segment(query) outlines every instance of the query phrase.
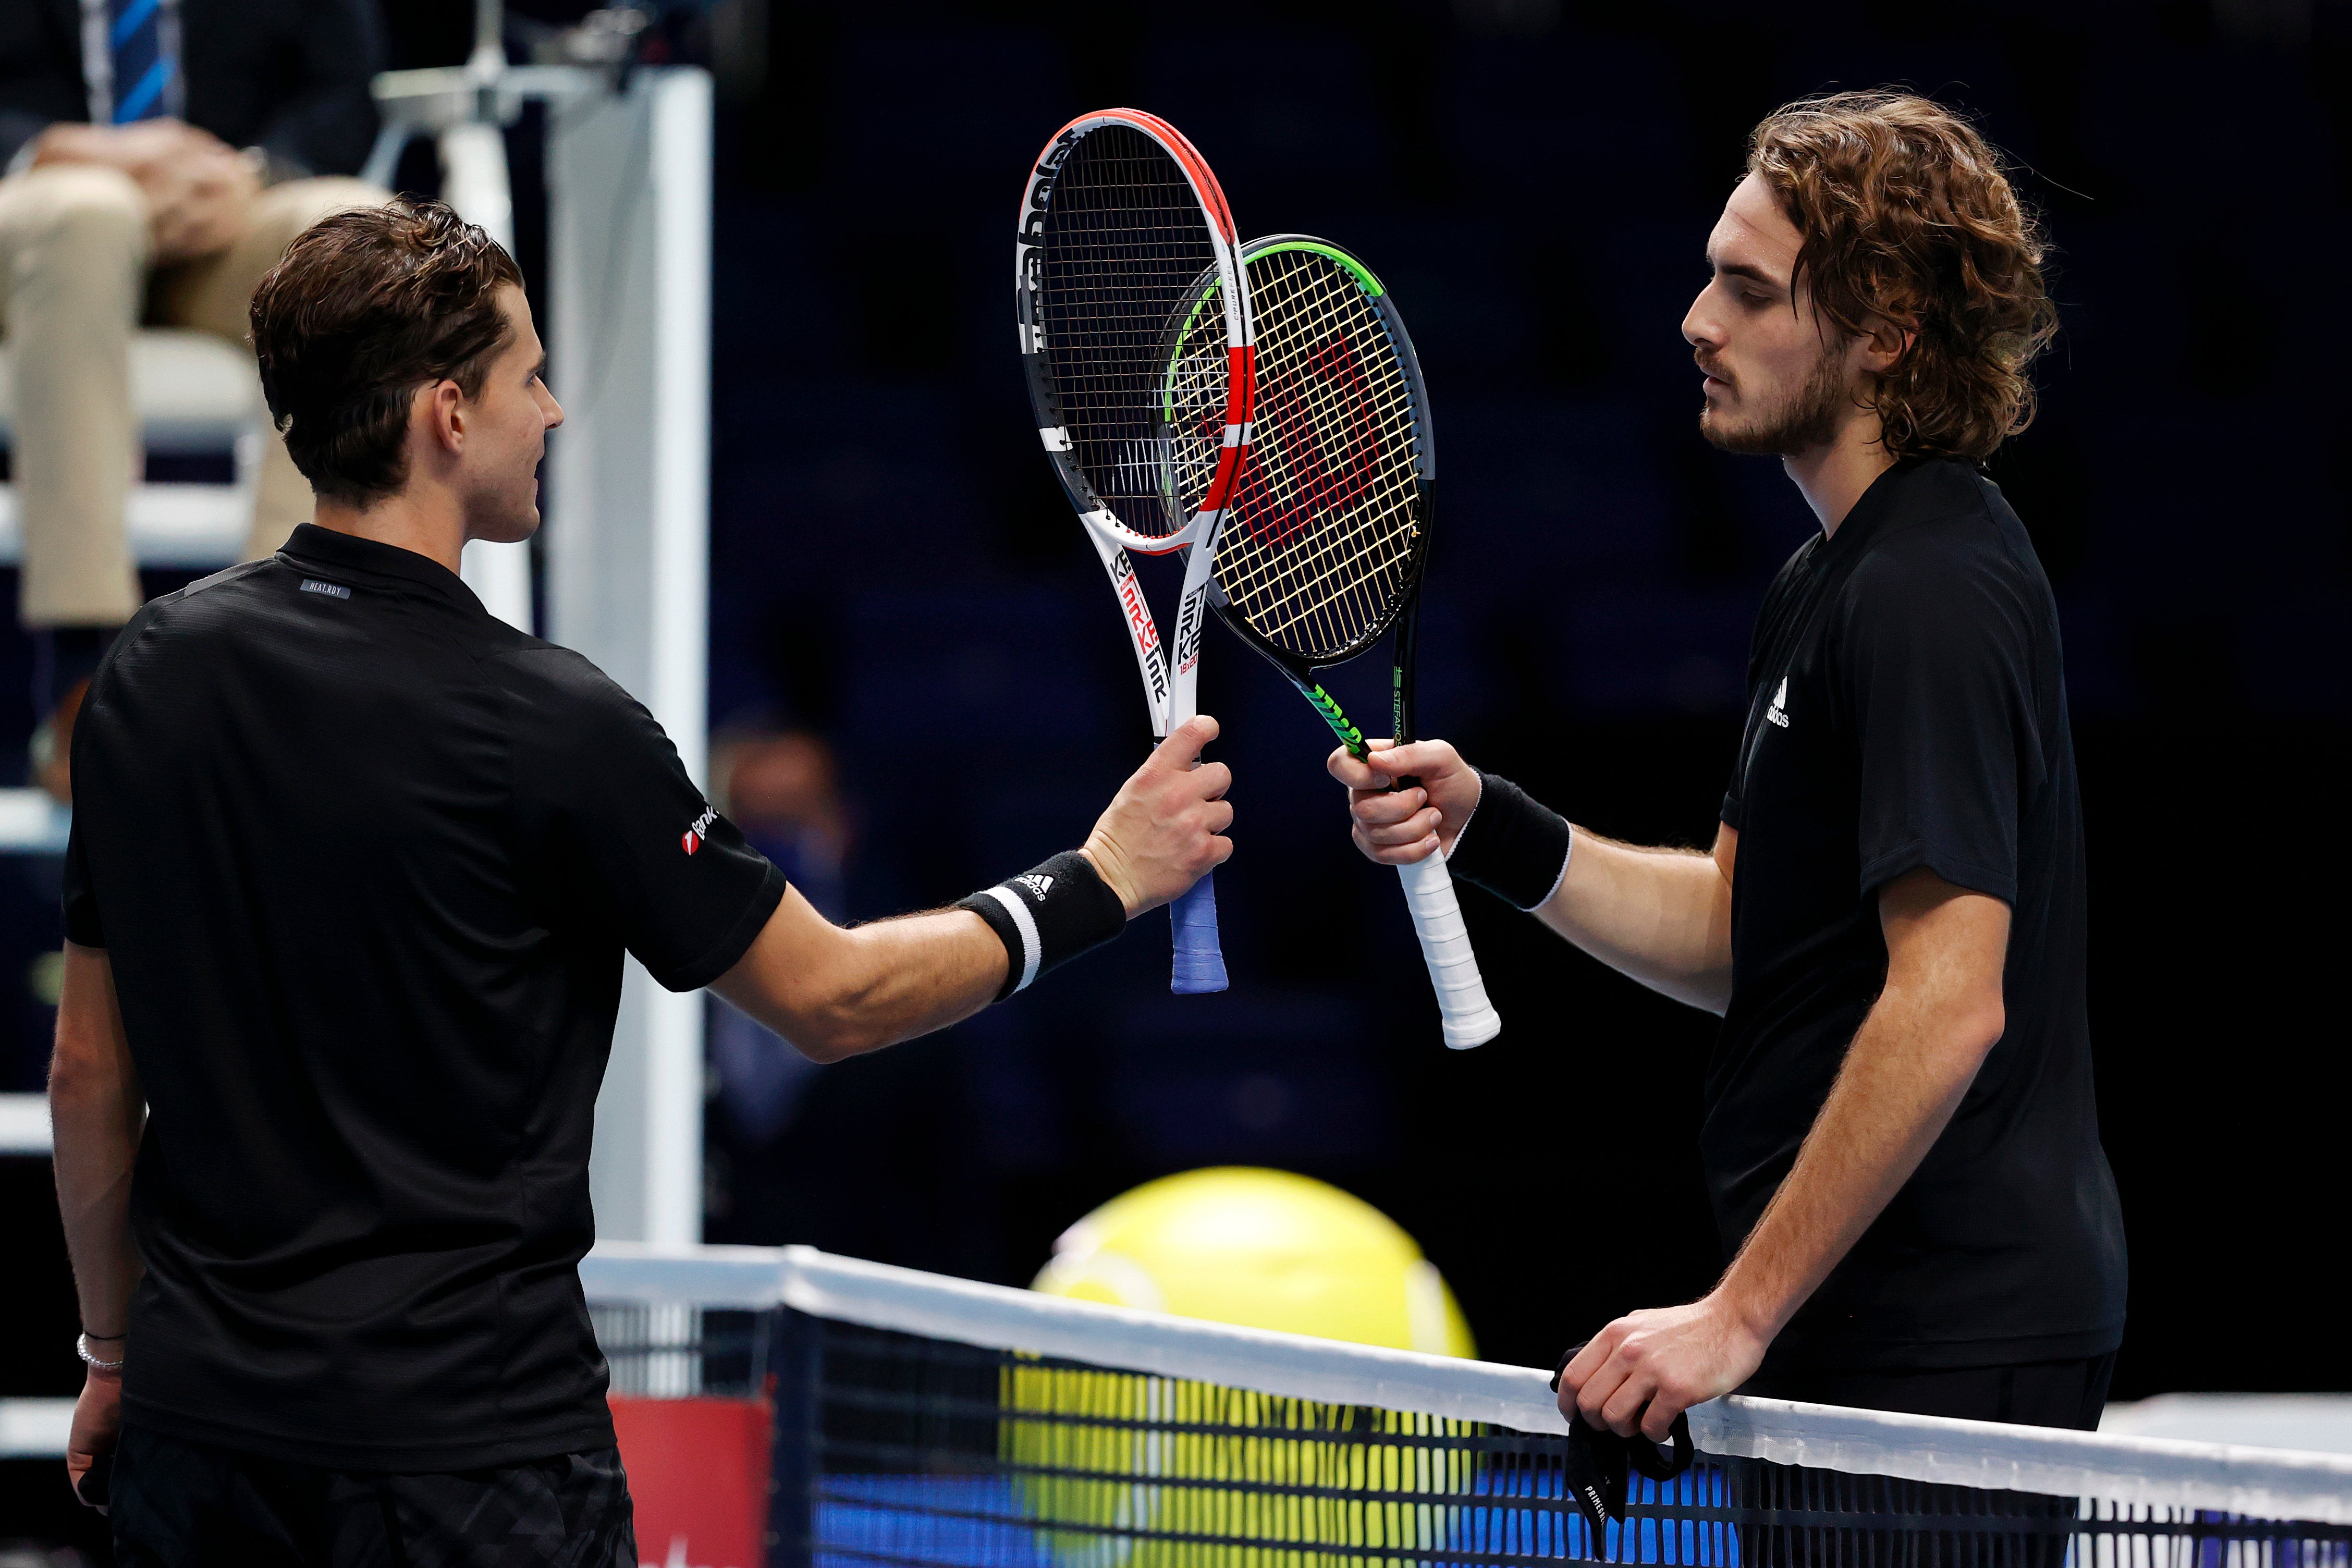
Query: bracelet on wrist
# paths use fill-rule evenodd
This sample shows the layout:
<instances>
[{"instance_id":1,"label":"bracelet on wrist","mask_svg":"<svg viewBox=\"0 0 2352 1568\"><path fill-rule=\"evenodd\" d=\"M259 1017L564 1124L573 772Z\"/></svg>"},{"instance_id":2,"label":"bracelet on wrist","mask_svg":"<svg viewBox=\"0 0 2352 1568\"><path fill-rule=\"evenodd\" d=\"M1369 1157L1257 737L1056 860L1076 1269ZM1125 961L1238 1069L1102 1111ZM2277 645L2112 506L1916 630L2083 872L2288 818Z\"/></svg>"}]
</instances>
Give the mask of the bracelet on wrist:
<instances>
[{"instance_id":1,"label":"bracelet on wrist","mask_svg":"<svg viewBox=\"0 0 2352 1568\"><path fill-rule=\"evenodd\" d=\"M85 1332L78 1336L76 1346L79 1358L90 1367L102 1372L118 1373L123 1370L126 1361L120 1359L110 1361L100 1358L89 1348L93 1337ZM125 1336L108 1336L108 1338L122 1338Z\"/></svg>"},{"instance_id":2,"label":"bracelet on wrist","mask_svg":"<svg viewBox=\"0 0 2352 1568\"><path fill-rule=\"evenodd\" d=\"M1477 885L1523 910L1533 910L1548 901L1564 879L1573 839L1569 822L1501 775L1480 773L1481 795L1473 817L1457 836L1446 863L1452 878Z\"/></svg>"},{"instance_id":3,"label":"bracelet on wrist","mask_svg":"<svg viewBox=\"0 0 2352 1568\"><path fill-rule=\"evenodd\" d=\"M970 896L952 907L978 914L1003 942L1008 956L1007 976L994 999L1000 1002L1064 963L1118 936L1126 925L1125 905L1082 854L1073 851L1053 857L1032 870Z\"/></svg>"}]
</instances>

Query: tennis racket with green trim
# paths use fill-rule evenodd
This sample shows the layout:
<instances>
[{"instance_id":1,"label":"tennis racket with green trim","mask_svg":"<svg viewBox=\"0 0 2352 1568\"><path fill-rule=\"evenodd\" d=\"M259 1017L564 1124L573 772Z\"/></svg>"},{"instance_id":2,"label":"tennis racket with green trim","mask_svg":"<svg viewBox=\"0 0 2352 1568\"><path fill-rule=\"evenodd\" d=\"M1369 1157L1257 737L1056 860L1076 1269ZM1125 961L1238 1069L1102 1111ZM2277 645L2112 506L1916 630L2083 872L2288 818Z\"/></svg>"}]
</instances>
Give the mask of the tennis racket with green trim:
<instances>
[{"instance_id":1,"label":"tennis racket with green trim","mask_svg":"<svg viewBox=\"0 0 2352 1568\"><path fill-rule=\"evenodd\" d=\"M1414 736L1414 662L1418 599L1429 548L1434 492L1433 439L1423 381L1403 321L1375 274L1343 248L1307 236L1271 236L1241 248L1255 334L1256 392L1248 442L1213 549L1210 604L1223 622L1282 671L1355 756L1370 754L1365 739L1315 675L1362 654L1394 628L1393 723L1400 743ZM1481 1045L1499 1033L1443 856L1398 868L1438 1002L1446 1045L1458 1049ZM1171 405L1193 370L1219 352L1203 327L1175 345L1169 379ZM1195 420L1196 435L1171 453L1174 462L1211 464L1207 422ZM1220 283L1204 273L1195 291L1213 295Z\"/></svg>"}]
</instances>

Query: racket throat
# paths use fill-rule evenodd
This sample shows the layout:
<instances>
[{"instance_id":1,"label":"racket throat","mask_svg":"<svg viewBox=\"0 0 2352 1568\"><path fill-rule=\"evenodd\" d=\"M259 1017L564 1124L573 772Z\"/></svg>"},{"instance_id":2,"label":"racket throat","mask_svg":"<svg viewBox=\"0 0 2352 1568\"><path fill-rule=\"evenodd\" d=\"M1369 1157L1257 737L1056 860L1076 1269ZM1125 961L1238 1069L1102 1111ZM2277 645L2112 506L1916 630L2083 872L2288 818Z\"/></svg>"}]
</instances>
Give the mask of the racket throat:
<instances>
[{"instance_id":1,"label":"racket throat","mask_svg":"<svg viewBox=\"0 0 2352 1568\"><path fill-rule=\"evenodd\" d=\"M1338 702L1318 684L1293 677L1297 688L1352 756L1361 760L1369 755L1369 746L1358 727L1349 719Z\"/></svg>"}]
</instances>

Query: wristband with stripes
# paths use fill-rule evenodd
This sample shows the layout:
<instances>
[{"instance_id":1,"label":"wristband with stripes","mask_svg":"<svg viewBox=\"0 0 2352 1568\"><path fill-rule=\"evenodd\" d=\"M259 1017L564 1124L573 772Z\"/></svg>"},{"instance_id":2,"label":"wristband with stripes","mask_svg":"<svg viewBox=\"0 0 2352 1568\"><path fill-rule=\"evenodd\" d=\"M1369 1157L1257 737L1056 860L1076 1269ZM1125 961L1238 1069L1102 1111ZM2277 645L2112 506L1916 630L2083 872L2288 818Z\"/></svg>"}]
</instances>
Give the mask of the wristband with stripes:
<instances>
[{"instance_id":1,"label":"wristband with stripes","mask_svg":"<svg viewBox=\"0 0 2352 1568\"><path fill-rule=\"evenodd\" d=\"M1075 851L1057 855L1031 870L959 901L953 908L972 911L988 923L1004 944L1008 957L1008 975L994 1000L1001 1001L1062 963L1118 936L1127 923L1124 905L1084 856Z\"/></svg>"},{"instance_id":2,"label":"wristband with stripes","mask_svg":"<svg viewBox=\"0 0 2352 1568\"><path fill-rule=\"evenodd\" d=\"M1452 878L1475 884L1523 910L1533 910L1548 901L1564 879L1572 845L1570 823L1501 775L1481 772L1480 800L1446 858Z\"/></svg>"}]
</instances>

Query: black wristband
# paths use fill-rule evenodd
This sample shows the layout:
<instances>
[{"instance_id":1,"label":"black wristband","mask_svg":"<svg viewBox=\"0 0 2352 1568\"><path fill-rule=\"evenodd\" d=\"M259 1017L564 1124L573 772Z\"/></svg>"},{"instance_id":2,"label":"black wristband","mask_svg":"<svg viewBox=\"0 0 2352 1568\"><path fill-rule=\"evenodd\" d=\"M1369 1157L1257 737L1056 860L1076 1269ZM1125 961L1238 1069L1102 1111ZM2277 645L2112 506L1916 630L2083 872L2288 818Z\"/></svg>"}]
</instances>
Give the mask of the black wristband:
<instances>
[{"instance_id":1,"label":"black wristband","mask_svg":"<svg viewBox=\"0 0 2352 1568\"><path fill-rule=\"evenodd\" d=\"M1119 935L1127 921L1124 905L1085 857L1074 851L1057 855L1027 872L959 901L953 908L973 911L990 925L1007 949L1009 972L994 1000L1001 1001L1062 963Z\"/></svg>"},{"instance_id":2,"label":"black wristband","mask_svg":"<svg viewBox=\"0 0 2352 1568\"><path fill-rule=\"evenodd\" d=\"M1571 847L1570 826L1567 820L1500 775L1482 772L1480 800L1455 841L1446 863L1452 878L1477 885L1525 911L1546 903L1563 880Z\"/></svg>"}]
</instances>

